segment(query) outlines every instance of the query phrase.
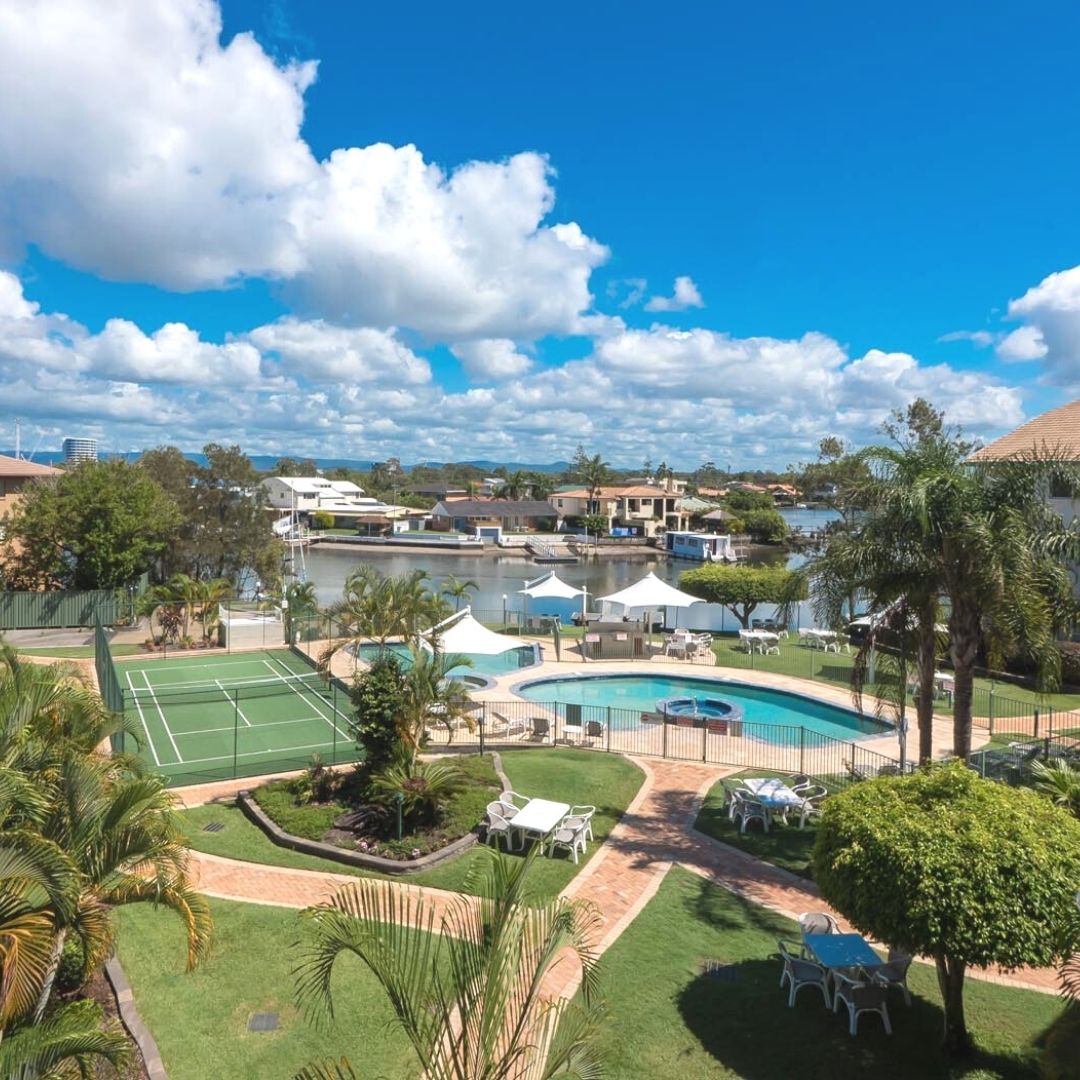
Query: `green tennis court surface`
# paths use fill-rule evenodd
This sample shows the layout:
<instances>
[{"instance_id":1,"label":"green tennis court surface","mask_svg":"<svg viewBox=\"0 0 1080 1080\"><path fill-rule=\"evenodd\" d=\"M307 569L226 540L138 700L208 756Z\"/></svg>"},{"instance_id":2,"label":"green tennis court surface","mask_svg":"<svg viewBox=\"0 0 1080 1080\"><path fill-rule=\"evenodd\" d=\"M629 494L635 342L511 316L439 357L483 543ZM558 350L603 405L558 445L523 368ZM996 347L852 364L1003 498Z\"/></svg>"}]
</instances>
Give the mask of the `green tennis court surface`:
<instances>
[{"instance_id":1,"label":"green tennis court surface","mask_svg":"<svg viewBox=\"0 0 1080 1080\"><path fill-rule=\"evenodd\" d=\"M287 650L269 650L261 652L178 658L165 661L117 663L116 668L127 714L139 735L139 752L146 762L169 777L172 783L193 783L304 767L317 752L326 763L354 760L358 757L349 727L349 696L336 681L325 682L304 659Z\"/></svg>"}]
</instances>

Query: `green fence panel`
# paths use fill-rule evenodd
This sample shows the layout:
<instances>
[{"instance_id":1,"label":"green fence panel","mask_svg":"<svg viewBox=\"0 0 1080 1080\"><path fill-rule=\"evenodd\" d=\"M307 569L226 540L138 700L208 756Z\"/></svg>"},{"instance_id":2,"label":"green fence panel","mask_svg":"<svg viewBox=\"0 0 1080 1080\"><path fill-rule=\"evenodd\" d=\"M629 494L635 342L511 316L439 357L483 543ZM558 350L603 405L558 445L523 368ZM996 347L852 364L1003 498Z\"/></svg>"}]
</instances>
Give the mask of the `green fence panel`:
<instances>
[{"instance_id":1,"label":"green fence panel","mask_svg":"<svg viewBox=\"0 0 1080 1080\"><path fill-rule=\"evenodd\" d=\"M61 590L49 592L0 591L0 629L39 629L93 626L96 620L106 626L117 622L117 593L112 590Z\"/></svg>"}]
</instances>

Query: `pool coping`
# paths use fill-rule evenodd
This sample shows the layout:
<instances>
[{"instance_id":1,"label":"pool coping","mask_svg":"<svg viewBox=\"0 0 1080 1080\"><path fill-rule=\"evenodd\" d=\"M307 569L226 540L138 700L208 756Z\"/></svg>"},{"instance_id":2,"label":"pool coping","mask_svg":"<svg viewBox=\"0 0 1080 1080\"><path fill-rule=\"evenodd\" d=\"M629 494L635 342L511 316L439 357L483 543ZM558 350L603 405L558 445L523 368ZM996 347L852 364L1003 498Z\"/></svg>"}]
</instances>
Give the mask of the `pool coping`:
<instances>
[{"instance_id":1,"label":"pool coping","mask_svg":"<svg viewBox=\"0 0 1080 1080\"><path fill-rule=\"evenodd\" d=\"M506 650L530 648L534 659L530 663L508 671L491 674L479 672L472 668L465 668L465 676L474 681L469 691L489 691L498 689L498 681L503 678L513 677L516 673L543 666L545 662L541 645L538 641L513 638L518 644ZM364 659L350 643L343 648L355 658L355 664L371 664L368 660ZM387 642L387 645L406 645L402 640Z\"/></svg>"}]
</instances>

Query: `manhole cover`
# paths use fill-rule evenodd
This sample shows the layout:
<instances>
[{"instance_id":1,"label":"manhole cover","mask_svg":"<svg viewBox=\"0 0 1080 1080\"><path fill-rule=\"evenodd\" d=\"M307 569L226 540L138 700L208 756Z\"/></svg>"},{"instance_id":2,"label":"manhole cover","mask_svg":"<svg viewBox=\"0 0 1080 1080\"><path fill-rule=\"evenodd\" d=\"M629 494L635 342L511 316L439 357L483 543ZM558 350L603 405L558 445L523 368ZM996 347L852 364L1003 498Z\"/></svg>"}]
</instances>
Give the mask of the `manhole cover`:
<instances>
[{"instance_id":1,"label":"manhole cover","mask_svg":"<svg viewBox=\"0 0 1080 1080\"><path fill-rule=\"evenodd\" d=\"M220 822L210 822L203 827L202 831L210 833L214 833L222 831L224 827L224 823Z\"/></svg>"},{"instance_id":2,"label":"manhole cover","mask_svg":"<svg viewBox=\"0 0 1080 1080\"><path fill-rule=\"evenodd\" d=\"M715 979L719 981L732 982L736 981L738 977L738 970L735 965L725 964L715 961L706 961L703 965L702 971L707 977Z\"/></svg>"},{"instance_id":3,"label":"manhole cover","mask_svg":"<svg viewBox=\"0 0 1080 1080\"><path fill-rule=\"evenodd\" d=\"M248 1030L255 1032L272 1031L278 1029L279 1018L279 1014L275 1013L257 1013L250 1016L248 1024Z\"/></svg>"}]
</instances>

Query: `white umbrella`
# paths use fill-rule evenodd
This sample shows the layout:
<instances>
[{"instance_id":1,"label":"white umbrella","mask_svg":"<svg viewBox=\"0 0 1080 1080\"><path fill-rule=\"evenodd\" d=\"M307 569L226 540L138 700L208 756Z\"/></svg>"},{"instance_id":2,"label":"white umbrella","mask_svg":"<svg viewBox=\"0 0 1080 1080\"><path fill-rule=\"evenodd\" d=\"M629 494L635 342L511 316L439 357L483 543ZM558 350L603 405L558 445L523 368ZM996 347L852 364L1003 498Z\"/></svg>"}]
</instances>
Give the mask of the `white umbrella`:
<instances>
[{"instance_id":1,"label":"white umbrella","mask_svg":"<svg viewBox=\"0 0 1080 1080\"><path fill-rule=\"evenodd\" d=\"M583 594L584 590L576 588L559 578L554 570L535 580L527 583L525 588L517 591L526 597L539 598L573 599Z\"/></svg>"},{"instance_id":2,"label":"white umbrella","mask_svg":"<svg viewBox=\"0 0 1080 1080\"><path fill-rule=\"evenodd\" d=\"M625 615L644 614L664 608L685 608L703 601L660 580L653 572L649 572L646 576L630 586L618 592L600 598L601 604L621 606Z\"/></svg>"},{"instance_id":3,"label":"white umbrella","mask_svg":"<svg viewBox=\"0 0 1080 1080\"><path fill-rule=\"evenodd\" d=\"M485 627L471 615L471 608L467 606L424 635L425 640L437 635L440 650L444 653L458 653L470 655L495 655L521 647L521 641L494 632Z\"/></svg>"}]
</instances>

